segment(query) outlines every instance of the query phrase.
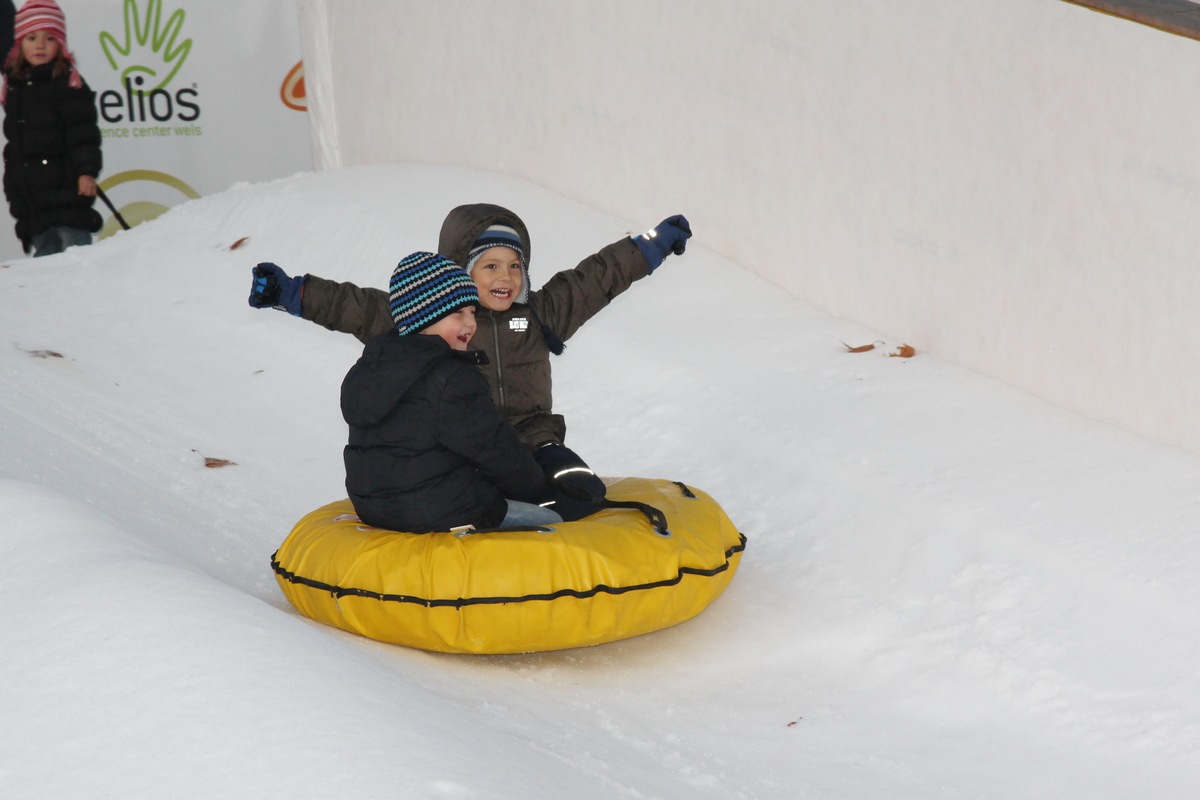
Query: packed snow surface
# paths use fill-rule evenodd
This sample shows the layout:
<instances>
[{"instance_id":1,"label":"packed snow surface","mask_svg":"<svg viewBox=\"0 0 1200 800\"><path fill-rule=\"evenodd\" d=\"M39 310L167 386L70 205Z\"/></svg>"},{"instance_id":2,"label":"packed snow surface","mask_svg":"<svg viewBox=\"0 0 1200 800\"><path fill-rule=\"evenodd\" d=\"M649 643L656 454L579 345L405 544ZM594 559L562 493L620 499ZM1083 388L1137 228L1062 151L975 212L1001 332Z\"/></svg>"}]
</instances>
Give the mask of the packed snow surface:
<instances>
[{"instance_id":1,"label":"packed snow surface","mask_svg":"<svg viewBox=\"0 0 1200 800\"><path fill-rule=\"evenodd\" d=\"M307 797L602 800L968 798L1189 798L1200 784L1200 457L1143 440L922 353L895 358L906 332L881 332L827 316L704 247L706 219L693 217L694 241L587 324L555 362L555 408L569 420L568 443L601 473L678 479L713 494L750 541L732 584L701 616L669 630L594 648L515 656L446 656L381 644L303 619L283 600L268 561L300 516L343 495L339 382L362 348L353 338L246 302L255 262L381 288L402 255L434 248L443 215L458 203L495 202L519 212L531 230L533 283L657 219L620 220L519 181L459 168L395 165L305 175L208 196L91 247L0 266L0 560L6 571L0 586L0 796L15 798ZM854 265L795 263L794 269L854 269Z\"/></svg>"}]
</instances>

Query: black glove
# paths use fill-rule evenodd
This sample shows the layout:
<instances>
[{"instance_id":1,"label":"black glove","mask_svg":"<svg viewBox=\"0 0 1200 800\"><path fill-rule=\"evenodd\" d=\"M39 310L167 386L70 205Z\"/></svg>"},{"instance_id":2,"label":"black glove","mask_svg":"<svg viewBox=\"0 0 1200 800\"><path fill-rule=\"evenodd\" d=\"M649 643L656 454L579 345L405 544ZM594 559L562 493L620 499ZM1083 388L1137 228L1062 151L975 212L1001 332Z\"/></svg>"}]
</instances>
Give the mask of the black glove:
<instances>
[{"instance_id":1,"label":"black glove","mask_svg":"<svg viewBox=\"0 0 1200 800\"><path fill-rule=\"evenodd\" d=\"M602 509L598 499L580 499L569 495L560 488L548 483L546 499L540 505L556 512L561 516L564 522L576 521L596 512Z\"/></svg>"},{"instance_id":2,"label":"black glove","mask_svg":"<svg viewBox=\"0 0 1200 800\"><path fill-rule=\"evenodd\" d=\"M541 466L549 484L567 496L579 500L595 502L605 497L606 488L603 482L578 455L562 444L551 442L542 445L534 450L535 461Z\"/></svg>"},{"instance_id":3,"label":"black glove","mask_svg":"<svg viewBox=\"0 0 1200 800\"><path fill-rule=\"evenodd\" d=\"M252 269L253 277L252 289L248 301L251 306L257 308L273 307L287 312L295 316L300 316L305 276L290 277L278 266L269 262L261 262Z\"/></svg>"},{"instance_id":4,"label":"black glove","mask_svg":"<svg viewBox=\"0 0 1200 800\"><path fill-rule=\"evenodd\" d=\"M668 254L682 255L685 251L687 239L693 235L687 220L683 215L674 215L664 220L655 228L632 239L641 251L647 262L651 273L658 268Z\"/></svg>"}]
</instances>

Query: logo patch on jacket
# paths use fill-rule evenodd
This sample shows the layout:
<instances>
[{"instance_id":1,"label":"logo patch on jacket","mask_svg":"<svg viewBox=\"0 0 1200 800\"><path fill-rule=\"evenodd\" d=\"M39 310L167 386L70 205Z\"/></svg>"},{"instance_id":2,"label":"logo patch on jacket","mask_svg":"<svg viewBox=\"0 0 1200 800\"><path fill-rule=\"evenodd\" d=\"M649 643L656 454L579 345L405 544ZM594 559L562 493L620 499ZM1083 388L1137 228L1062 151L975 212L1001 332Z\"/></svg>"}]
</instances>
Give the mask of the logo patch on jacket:
<instances>
[{"instance_id":1,"label":"logo patch on jacket","mask_svg":"<svg viewBox=\"0 0 1200 800\"><path fill-rule=\"evenodd\" d=\"M523 332L527 330L529 325L529 321L528 318L520 317L522 318L509 318L509 327L511 331Z\"/></svg>"}]
</instances>

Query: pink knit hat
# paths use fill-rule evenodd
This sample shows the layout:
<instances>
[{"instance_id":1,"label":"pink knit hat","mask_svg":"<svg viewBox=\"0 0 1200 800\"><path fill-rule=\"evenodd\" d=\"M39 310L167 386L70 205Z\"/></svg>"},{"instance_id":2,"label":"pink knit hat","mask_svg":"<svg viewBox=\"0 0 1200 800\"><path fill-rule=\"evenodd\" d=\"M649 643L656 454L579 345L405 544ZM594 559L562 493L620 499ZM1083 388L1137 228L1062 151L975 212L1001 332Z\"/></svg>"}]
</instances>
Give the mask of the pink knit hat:
<instances>
[{"instance_id":1,"label":"pink knit hat","mask_svg":"<svg viewBox=\"0 0 1200 800\"><path fill-rule=\"evenodd\" d=\"M22 40L27 36L41 30L51 32L59 41L61 56L72 65L68 84L73 88L81 88L83 84L75 63L74 56L67 47L66 24L65 14L54 0L28 0L16 13L14 23L14 44L5 59L4 66L6 71L15 66L20 56ZM4 84L0 89L0 104L6 99L8 82L6 74Z\"/></svg>"}]
</instances>

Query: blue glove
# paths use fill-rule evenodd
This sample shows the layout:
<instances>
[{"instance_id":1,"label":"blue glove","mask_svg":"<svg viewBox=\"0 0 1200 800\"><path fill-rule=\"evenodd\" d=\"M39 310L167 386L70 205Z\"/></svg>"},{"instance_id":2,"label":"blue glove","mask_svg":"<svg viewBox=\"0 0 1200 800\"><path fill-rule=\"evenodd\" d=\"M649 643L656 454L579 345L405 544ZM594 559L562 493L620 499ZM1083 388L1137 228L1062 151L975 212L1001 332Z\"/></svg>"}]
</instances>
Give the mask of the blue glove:
<instances>
[{"instance_id":1,"label":"blue glove","mask_svg":"<svg viewBox=\"0 0 1200 800\"><path fill-rule=\"evenodd\" d=\"M253 282L248 302L250 306L257 308L271 307L285 311L295 316L300 316L305 276L289 277L279 266L269 262L261 262L253 268Z\"/></svg>"},{"instance_id":2,"label":"blue glove","mask_svg":"<svg viewBox=\"0 0 1200 800\"><path fill-rule=\"evenodd\" d=\"M587 501L597 501L605 496L606 489L604 484L578 455L562 444L551 442L543 445L534 450L534 459L542 468L548 483L569 497Z\"/></svg>"},{"instance_id":3,"label":"blue glove","mask_svg":"<svg viewBox=\"0 0 1200 800\"><path fill-rule=\"evenodd\" d=\"M687 240L692 234L688 221L681 215L674 215L664 220L655 228L633 239L646 259L651 273L662 263L666 256L672 253L679 255L684 253Z\"/></svg>"}]
</instances>

